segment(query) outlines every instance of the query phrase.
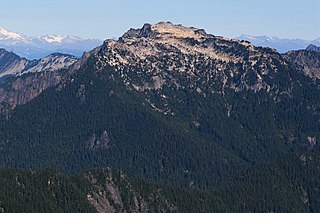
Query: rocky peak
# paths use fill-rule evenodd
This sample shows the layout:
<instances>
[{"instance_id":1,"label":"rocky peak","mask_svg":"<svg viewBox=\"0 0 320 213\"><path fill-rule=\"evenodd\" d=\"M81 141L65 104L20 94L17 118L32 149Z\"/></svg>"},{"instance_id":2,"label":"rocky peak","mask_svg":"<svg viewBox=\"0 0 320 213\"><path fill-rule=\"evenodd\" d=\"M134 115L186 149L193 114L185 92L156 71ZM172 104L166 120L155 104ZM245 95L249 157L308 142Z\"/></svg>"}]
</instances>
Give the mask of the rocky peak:
<instances>
[{"instance_id":1,"label":"rocky peak","mask_svg":"<svg viewBox=\"0 0 320 213\"><path fill-rule=\"evenodd\" d=\"M30 67L26 67L19 75L32 72L52 71L55 71L61 69L65 69L72 65L73 63L77 61L77 58L71 55L58 53L53 53L39 60L32 61L31 65Z\"/></svg>"},{"instance_id":2,"label":"rocky peak","mask_svg":"<svg viewBox=\"0 0 320 213\"><path fill-rule=\"evenodd\" d=\"M153 32L152 29L152 25L150 24L144 24L142 28L140 29L134 29L132 28L124 34L121 38L130 38L134 37L136 38L147 37L151 37Z\"/></svg>"},{"instance_id":3,"label":"rocky peak","mask_svg":"<svg viewBox=\"0 0 320 213\"><path fill-rule=\"evenodd\" d=\"M193 38L199 40L204 39L204 37L212 37L212 35L207 34L203 29L199 29L192 27L184 27L186 26L172 24L171 22L161 22L159 23L151 26L153 31L158 33L161 37L165 36L179 38Z\"/></svg>"},{"instance_id":4,"label":"rocky peak","mask_svg":"<svg viewBox=\"0 0 320 213\"><path fill-rule=\"evenodd\" d=\"M6 49L0 48L0 56L1 56L8 53L8 51L4 50Z\"/></svg>"},{"instance_id":5,"label":"rocky peak","mask_svg":"<svg viewBox=\"0 0 320 213\"><path fill-rule=\"evenodd\" d=\"M3 57L10 56L17 59L20 58L20 57L12 52L10 52L2 48L0 48L0 56L1 60ZM1 62L3 62L2 60Z\"/></svg>"},{"instance_id":6,"label":"rocky peak","mask_svg":"<svg viewBox=\"0 0 320 213\"><path fill-rule=\"evenodd\" d=\"M306 49L307 51L311 51L320 52L320 47L316 46L317 45L310 44Z\"/></svg>"},{"instance_id":7,"label":"rocky peak","mask_svg":"<svg viewBox=\"0 0 320 213\"><path fill-rule=\"evenodd\" d=\"M7 59L16 60L20 60L21 58L19 56L12 52L10 52L2 48L0 48L0 63L2 64L7 62L9 60Z\"/></svg>"},{"instance_id":8,"label":"rocky peak","mask_svg":"<svg viewBox=\"0 0 320 213\"><path fill-rule=\"evenodd\" d=\"M16 71L17 70L23 70L27 64L29 62L25 59L20 57L12 52L9 52L4 49L0 49L0 78L3 76Z\"/></svg>"}]
</instances>

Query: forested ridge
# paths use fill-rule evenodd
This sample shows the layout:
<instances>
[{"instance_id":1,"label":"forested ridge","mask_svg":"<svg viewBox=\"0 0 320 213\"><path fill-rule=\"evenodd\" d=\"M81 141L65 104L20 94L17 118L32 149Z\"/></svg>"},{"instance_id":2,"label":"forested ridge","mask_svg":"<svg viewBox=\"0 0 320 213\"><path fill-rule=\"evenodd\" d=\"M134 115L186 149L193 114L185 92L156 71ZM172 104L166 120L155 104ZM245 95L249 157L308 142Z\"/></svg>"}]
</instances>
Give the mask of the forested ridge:
<instances>
[{"instance_id":1,"label":"forested ridge","mask_svg":"<svg viewBox=\"0 0 320 213\"><path fill-rule=\"evenodd\" d=\"M319 209L320 193L319 189L320 181L318 177L320 160L319 156L302 153L298 155L293 155L272 163L258 165L248 170L239 171L238 175L221 181L220 185L209 191L204 191L193 187L185 188L152 184L140 179L130 178L118 170L104 169L93 170L71 175L65 174L51 170L40 171L36 170L24 170L2 169L0 173L1 188L0 193L0 207L7 212L82 212L96 212L88 198L98 189L102 191L115 186L119 189L120 198L124 203L125 209L135 209L134 198L138 197L140 202L145 202L146 209L153 212L264 212L268 211L281 212L315 212ZM112 194L105 193L106 197L112 201ZM89 174L96 178L95 182L88 178ZM120 209L122 207L111 203L112 207ZM153 197L157 193L157 198Z\"/></svg>"}]
</instances>

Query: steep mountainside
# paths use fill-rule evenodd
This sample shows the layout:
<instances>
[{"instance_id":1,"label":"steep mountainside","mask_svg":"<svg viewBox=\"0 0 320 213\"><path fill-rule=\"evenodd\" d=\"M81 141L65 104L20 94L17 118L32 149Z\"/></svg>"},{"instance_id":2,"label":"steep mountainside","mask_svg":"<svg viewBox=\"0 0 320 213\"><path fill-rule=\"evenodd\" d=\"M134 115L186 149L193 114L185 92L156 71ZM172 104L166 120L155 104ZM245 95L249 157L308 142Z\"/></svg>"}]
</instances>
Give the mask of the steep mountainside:
<instances>
[{"instance_id":1,"label":"steep mountainside","mask_svg":"<svg viewBox=\"0 0 320 213\"><path fill-rule=\"evenodd\" d=\"M87 53L68 70L69 75L55 86L44 91L36 98L24 105L16 107L9 117L4 115L0 123L0 166L20 168L54 168L66 171L76 171L108 166L119 168L131 176L145 179L151 182L173 184L191 188L213 190L229 177L237 177L239 171L261 166L269 162L277 162L286 157L302 152L319 154L320 122L320 93L319 80L309 78L302 68L273 49L254 46L248 42L229 39L208 34L204 30L161 22L154 25L146 24L140 29L131 29L118 40L106 40L103 45Z\"/></svg>"}]
</instances>

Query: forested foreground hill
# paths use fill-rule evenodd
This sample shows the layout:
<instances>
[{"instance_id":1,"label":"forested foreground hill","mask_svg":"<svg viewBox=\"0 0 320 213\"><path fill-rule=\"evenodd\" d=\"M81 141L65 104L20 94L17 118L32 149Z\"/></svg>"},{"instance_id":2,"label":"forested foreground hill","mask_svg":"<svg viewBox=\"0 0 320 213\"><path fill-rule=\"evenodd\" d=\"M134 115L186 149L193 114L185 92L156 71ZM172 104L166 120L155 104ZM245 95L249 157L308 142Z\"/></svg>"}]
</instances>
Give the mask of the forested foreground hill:
<instances>
[{"instance_id":1,"label":"forested foreground hill","mask_svg":"<svg viewBox=\"0 0 320 213\"><path fill-rule=\"evenodd\" d=\"M0 212L272 212L317 212L320 207L320 181L318 177L320 161L319 156L304 154L290 156L278 161L253 167L252 169L239 172L238 178L230 178L222 181L220 186L210 191L204 191L190 187L186 188L176 188L151 184L141 180L130 178L120 171L108 168L88 171L75 175L68 175L47 170L43 171L2 169L0 173Z\"/></svg>"}]
</instances>

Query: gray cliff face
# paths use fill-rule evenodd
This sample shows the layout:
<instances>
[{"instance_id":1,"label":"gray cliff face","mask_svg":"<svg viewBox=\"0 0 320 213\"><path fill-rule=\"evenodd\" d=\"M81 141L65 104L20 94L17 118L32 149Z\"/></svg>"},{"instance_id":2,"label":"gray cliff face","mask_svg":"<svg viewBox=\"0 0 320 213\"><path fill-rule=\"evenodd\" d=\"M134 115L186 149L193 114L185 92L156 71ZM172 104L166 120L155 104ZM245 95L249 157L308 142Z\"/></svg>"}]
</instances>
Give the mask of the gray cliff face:
<instances>
[{"instance_id":1,"label":"gray cliff face","mask_svg":"<svg viewBox=\"0 0 320 213\"><path fill-rule=\"evenodd\" d=\"M61 74L57 72L50 72L48 73L39 73L31 75L20 77L15 78L12 82L8 83L5 87L0 87L0 102L3 106L3 104L7 104L13 108L17 105L21 105L26 103L39 95L43 91L48 88L56 85L60 82L61 78Z\"/></svg>"}]
</instances>

